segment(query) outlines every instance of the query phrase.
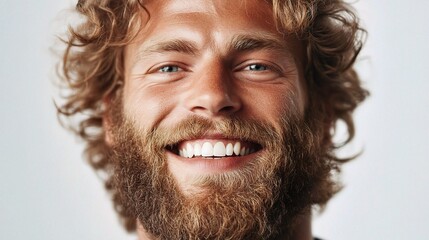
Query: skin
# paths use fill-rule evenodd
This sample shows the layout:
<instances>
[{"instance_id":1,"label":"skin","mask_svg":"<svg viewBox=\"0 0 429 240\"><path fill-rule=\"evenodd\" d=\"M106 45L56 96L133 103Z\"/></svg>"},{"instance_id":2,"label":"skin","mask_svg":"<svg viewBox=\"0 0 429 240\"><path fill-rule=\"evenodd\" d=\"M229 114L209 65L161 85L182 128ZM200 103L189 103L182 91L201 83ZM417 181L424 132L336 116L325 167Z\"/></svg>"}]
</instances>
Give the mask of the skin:
<instances>
[{"instance_id":1,"label":"skin","mask_svg":"<svg viewBox=\"0 0 429 240\"><path fill-rule=\"evenodd\" d=\"M159 0L145 2L145 6L150 15L142 11L142 15L146 22L136 41L127 46L125 57L125 79L123 101L125 115L134 120L140 129L149 129L154 126L172 126L192 115L215 120L231 116L247 119L263 120L280 129L278 120L282 115L294 112L302 116L306 106L306 96L303 75L303 60L302 47L299 41L277 30L273 20L271 6L263 1L256 0L238 1L216 0L210 1ZM168 167L178 184L184 192L192 192L191 182L199 176L237 170L250 161L259 154L264 154L264 148L254 153L244 156L223 158L214 160L200 157L189 159L167 151ZM310 213L299 220L293 239L311 239ZM221 133L209 131L198 139L183 139L179 146L202 141L217 142L237 141L234 139L225 139ZM149 239L144 229L140 224L138 231L140 239Z\"/></svg>"}]
</instances>

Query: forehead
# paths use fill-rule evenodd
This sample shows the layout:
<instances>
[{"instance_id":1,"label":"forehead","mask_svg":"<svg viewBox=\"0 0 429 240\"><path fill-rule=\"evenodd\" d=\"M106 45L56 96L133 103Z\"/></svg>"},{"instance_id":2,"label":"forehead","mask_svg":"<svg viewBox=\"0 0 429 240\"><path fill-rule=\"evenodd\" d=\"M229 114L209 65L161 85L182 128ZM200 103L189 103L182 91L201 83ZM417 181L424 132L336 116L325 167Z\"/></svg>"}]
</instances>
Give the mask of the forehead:
<instances>
[{"instance_id":1,"label":"forehead","mask_svg":"<svg viewBox=\"0 0 429 240\"><path fill-rule=\"evenodd\" d=\"M238 35L250 35L275 37L279 41L283 41L287 40L287 45L292 49L300 49L301 43L294 38L279 31L276 27L272 10L272 5L266 1L259 0L153 0L144 1L144 9L141 10L141 15L143 19L143 23L140 33L132 44L127 47L126 56L135 55L135 52L139 49L157 42L172 39L185 39L199 44L201 49L215 48L225 51L230 40Z\"/></svg>"},{"instance_id":2,"label":"forehead","mask_svg":"<svg viewBox=\"0 0 429 240\"><path fill-rule=\"evenodd\" d=\"M138 40L142 41L154 38L153 34L163 34L162 38L169 35L174 36L185 33L182 31L187 31L185 36L199 41L202 33L214 39L227 37L228 33L250 33L256 31L276 32L276 28L273 20L272 9L267 2L259 0L155 0L149 0L144 3L145 11L142 11L144 22L144 27Z\"/></svg>"},{"instance_id":3,"label":"forehead","mask_svg":"<svg viewBox=\"0 0 429 240\"><path fill-rule=\"evenodd\" d=\"M219 15L226 16L231 20L235 15L236 19L243 17L243 13L253 19L257 18L262 20L267 10L271 10L270 4L262 0L149 0L144 2L144 6L149 13L155 13L163 16L195 13L193 14L205 14L213 16Z\"/></svg>"}]
</instances>

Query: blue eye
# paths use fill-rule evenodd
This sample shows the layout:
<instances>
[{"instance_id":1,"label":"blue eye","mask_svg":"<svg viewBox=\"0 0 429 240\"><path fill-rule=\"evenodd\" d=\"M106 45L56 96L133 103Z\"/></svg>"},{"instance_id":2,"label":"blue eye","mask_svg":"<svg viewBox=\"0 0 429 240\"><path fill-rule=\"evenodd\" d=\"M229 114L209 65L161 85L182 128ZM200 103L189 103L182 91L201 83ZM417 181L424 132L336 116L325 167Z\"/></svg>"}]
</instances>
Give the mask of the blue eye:
<instances>
[{"instance_id":1,"label":"blue eye","mask_svg":"<svg viewBox=\"0 0 429 240\"><path fill-rule=\"evenodd\" d=\"M180 68L177 66L171 65L167 65L169 66L164 66L158 69L160 70L158 70L159 72L168 73L176 72L180 71Z\"/></svg>"},{"instance_id":2,"label":"blue eye","mask_svg":"<svg viewBox=\"0 0 429 240\"><path fill-rule=\"evenodd\" d=\"M268 70L268 67L266 65L258 64L253 64L249 65L245 68L246 70L255 71L263 71Z\"/></svg>"}]
</instances>

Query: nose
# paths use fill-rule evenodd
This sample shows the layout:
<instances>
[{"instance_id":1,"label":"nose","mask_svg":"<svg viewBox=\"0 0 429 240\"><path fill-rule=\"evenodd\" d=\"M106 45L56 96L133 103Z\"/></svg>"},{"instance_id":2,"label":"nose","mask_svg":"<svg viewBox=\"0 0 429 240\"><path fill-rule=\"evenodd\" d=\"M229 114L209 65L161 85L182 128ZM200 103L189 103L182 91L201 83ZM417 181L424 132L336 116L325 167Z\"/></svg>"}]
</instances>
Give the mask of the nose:
<instances>
[{"instance_id":1,"label":"nose","mask_svg":"<svg viewBox=\"0 0 429 240\"><path fill-rule=\"evenodd\" d=\"M221 64L210 64L210 66L204 67L202 69L199 73L194 73L194 75L189 88L186 101L186 106L189 111L204 117L212 117L224 115L230 115L239 111L242 106L241 100L237 93L237 90L234 88L231 75Z\"/></svg>"}]
</instances>

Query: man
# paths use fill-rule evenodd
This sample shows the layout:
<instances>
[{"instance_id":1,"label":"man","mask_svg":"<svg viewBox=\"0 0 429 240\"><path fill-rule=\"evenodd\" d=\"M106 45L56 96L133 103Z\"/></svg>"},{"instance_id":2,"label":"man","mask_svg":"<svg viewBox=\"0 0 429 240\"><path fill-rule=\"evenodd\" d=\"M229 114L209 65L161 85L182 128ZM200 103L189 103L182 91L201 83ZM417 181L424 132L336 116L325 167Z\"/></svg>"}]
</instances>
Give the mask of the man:
<instances>
[{"instance_id":1,"label":"man","mask_svg":"<svg viewBox=\"0 0 429 240\"><path fill-rule=\"evenodd\" d=\"M107 173L106 186L112 195L115 207L128 231L136 231L140 239L311 239L311 207L315 205L323 206L340 188L332 178L339 170L339 164L346 160L335 157L332 134L336 121L341 120L347 123L350 142L354 133L351 113L367 94L352 67L362 44L360 38L362 32L350 7L341 0L239 0L235 1L219 0L196 1L173 0L121 1L115 0L88 0L77 3L77 11L85 16L84 22L71 29L63 61L63 74L69 93L64 104L59 107L59 113L68 117L79 116L79 123L75 130L87 143L86 153L94 169Z\"/></svg>"}]
</instances>

